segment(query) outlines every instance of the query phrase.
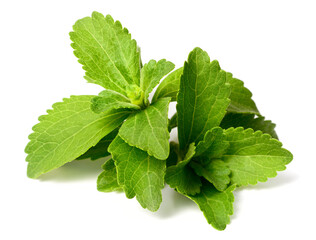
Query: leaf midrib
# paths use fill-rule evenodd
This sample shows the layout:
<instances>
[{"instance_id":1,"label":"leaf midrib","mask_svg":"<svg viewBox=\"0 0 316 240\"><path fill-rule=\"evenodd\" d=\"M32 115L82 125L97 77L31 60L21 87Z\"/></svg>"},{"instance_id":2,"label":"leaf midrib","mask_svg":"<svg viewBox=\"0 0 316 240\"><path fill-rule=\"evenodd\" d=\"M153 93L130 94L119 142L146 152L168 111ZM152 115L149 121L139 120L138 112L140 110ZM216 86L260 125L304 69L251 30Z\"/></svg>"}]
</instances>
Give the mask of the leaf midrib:
<instances>
[{"instance_id":1,"label":"leaf midrib","mask_svg":"<svg viewBox=\"0 0 316 240\"><path fill-rule=\"evenodd\" d=\"M100 43L94 36L87 28L85 24L83 22L83 25L86 30L93 38L100 47L104 52L110 61L114 66L115 69L117 70L124 80L127 86L130 85L126 80L125 78L115 64L111 58L110 58L108 53L107 52ZM113 81L115 82L111 81L116 85L115 81ZM101 69L100 70L103 72ZM121 87L120 88L123 90ZM124 91L125 93L125 90Z\"/></svg>"},{"instance_id":2,"label":"leaf midrib","mask_svg":"<svg viewBox=\"0 0 316 240\"><path fill-rule=\"evenodd\" d=\"M53 151L55 155L55 153L57 148L58 148L63 145L63 143L72 138L87 128L91 125L99 121L103 121L107 116L103 116L105 117L96 120L83 127L77 132L64 139L60 144L55 147ZM49 152L41 158L41 160L37 162L33 162L27 161L36 166L32 169L35 169L31 172L38 172L36 171L41 164L47 157L47 156L51 154L51 151ZM120 118L121 116L112 120L106 125L97 132L96 134L86 141L87 142L88 142L93 138L96 136L108 125ZM28 158L30 158L30 160L37 150L42 149L42 146L32 153L29 154ZM61 153L61 157L60 157L55 161L60 163L60 160L63 155ZM126 113L124 112L118 112L121 113ZM80 156L81 154L81 153L77 155ZM65 150L67 150L68 146ZM113 115L115 115L114 113Z\"/></svg>"}]
</instances>

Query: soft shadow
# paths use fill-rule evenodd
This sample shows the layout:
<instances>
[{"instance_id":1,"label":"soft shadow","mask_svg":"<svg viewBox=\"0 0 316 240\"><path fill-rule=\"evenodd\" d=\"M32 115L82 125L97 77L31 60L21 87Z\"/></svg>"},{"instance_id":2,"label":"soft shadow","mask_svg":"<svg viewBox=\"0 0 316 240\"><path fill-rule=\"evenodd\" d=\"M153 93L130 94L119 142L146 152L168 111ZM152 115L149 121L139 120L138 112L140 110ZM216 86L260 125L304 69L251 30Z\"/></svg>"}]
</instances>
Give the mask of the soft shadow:
<instances>
[{"instance_id":1,"label":"soft shadow","mask_svg":"<svg viewBox=\"0 0 316 240\"><path fill-rule=\"evenodd\" d=\"M186 197L180 194L173 189L172 189L168 186L167 185L163 191L163 201L159 209L155 214L158 217L164 219L164 218L168 218L186 209L190 209L197 208L197 206L193 201Z\"/></svg>"},{"instance_id":2,"label":"soft shadow","mask_svg":"<svg viewBox=\"0 0 316 240\"><path fill-rule=\"evenodd\" d=\"M72 162L66 164L59 168L42 175L39 178L40 181L51 181L60 182L75 181L91 179L96 179L101 172L102 170L101 166L105 161L106 158L102 158L94 161L88 160L90 159L82 160L76 160Z\"/></svg>"},{"instance_id":3,"label":"soft shadow","mask_svg":"<svg viewBox=\"0 0 316 240\"><path fill-rule=\"evenodd\" d=\"M163 219L171 217L187 209L198 209L198 207L193 201L172 189L168 185L163 190L163 201L158 211L153 214L158 217ZM234 213L231 217L231 220L234 220L238 215L239 211L238 207L242 201L240 192L244 190L257 190L255 191L266 189L281 187L285 185L289 184L297 180L299 176L294 173L288 172L280 172L276 178L269 179L267 182L261 182L256 185L250 185L246 187L238 187L234 192L234 198L235 196L234 204Z\"/></svg>"},{"instance_id":4,"label":"soft shadow","mask_svg":"<svg viewBox=\"0 0 316 240\"><path fill-rule=\"evenodd\" d=\"M242 199L241 196L241 192L244 190L253 190L258 191L266 189L277 188L295 182L299 177L298 175L292 172L279 172L277 176L274 178L268 179L268 181L266 182L259 182L259 183L255 185L251 185L243 187L239 187L233 192L234 194L234 204L233 202L234 214L230 217L232 222L237 216L238 218L239 211L239 207L241 204Z\"/></svg>"}]
</instances>

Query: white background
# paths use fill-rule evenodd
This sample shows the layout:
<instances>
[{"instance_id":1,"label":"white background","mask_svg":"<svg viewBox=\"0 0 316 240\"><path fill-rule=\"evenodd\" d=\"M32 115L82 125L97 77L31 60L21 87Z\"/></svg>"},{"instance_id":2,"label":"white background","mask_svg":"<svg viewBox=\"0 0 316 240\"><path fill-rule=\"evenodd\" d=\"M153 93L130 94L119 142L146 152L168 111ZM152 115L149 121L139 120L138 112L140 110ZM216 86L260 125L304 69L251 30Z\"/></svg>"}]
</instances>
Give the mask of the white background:
<instances>
[{"instance_id":1,"label":"white background","mask_svg":"<svg viewBox=\"0 0 316 240\"><path fill-rule=\"evenodd\" d=\"M168 239L285 239L292 238L315 239L315 182L316 158L315 123L316 13L315 1L268 1L236 1L172 1L135 1L80 1L60 0L48 1L12 1L0 1L0 38L1 114L0 217L0 239ZM180 67L194 47L198 46L207 51L212 59L218 59L223 69L232 72L235 77L242 79L251 91L261 113L276 123L278 134L285 147L293 153L294 159L285 171L267 182L235 191L234 215L225 231L220 232L208 225L202 213L194 203L168 188L163 189L163 202L158 212L153 213L142 209L136 200L128 200L123 193L101 193L96 190L96 181L102 162L79 161L70 163L35 180L27 178L24 148L27 143L31 128L53 103L71 95L97 94L102 87L87 83L83 78L84 72L73 54L68 34L77 19L90 15L94 10L111 15L128 28L141 47L143 61L165 58Z\"/></svg>"}]
</instances>

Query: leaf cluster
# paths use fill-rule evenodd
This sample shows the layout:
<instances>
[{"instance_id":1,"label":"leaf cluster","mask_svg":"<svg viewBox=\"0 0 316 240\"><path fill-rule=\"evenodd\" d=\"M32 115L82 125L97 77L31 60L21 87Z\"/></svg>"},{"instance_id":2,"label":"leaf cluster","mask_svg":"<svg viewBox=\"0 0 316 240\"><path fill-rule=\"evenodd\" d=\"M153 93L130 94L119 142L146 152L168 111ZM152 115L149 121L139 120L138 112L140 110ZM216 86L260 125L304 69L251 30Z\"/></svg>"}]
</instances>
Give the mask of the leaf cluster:
<instances>
[{"instance_id":1,"label":"leaf cluster","mask_svg":"<svg viewBox=\"0 0 316 240\"><path fill-rule=\"evenodd\" d=\"M96 96L88 95L72 96L54 104L52 110L48 110L46 115L39 117L39 123L33 127L33 132L29 137L30 141L26 147L28 167L27 174L29 178L36 178L73 160L96 159L109 156L102 167L103 171L97 179L97 189L103 192L124 191L128 199L136 197L141 206L152 211L158 210L162 200L161 189L167 184L178 192L193 200L200 208L209 223L218 230L224 230L233 212L234 188L265 181L277 175L277 171L282 171L293 158L291 153L283 148L274 129L276 125L263 117L252 99L252 94L244 85L242 81L233 77L231 73L224 71L216 60L211 61L207 53L198 47L192 50L183 66L173 71L175 65L164 59L158 61L152 60L142 65L139 47L126 28L122 27L121 23L113 20L111 16L93 12L92 16L81 19L76 22L70 35L75 55L85 71L85 78L88 82L101 85L105 89ZM168 120L169 102L176 101L176 114ZM178 131L178 142L169 142L170 131L176 127ZM158 86L150 102L150 93Z\"/></svg>"}]
</instances>

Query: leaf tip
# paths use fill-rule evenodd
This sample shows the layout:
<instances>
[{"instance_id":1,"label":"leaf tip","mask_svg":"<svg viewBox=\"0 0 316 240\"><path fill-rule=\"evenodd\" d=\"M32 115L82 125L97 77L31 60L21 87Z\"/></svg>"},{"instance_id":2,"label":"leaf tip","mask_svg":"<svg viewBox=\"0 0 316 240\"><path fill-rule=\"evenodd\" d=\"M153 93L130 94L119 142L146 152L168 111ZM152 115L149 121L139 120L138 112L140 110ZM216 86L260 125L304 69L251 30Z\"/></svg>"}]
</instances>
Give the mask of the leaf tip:
<instances>
[{"instance_id":1,"label":"leaf tip","mask_svg":"<svg viewBox=\"0 0 316 240\"><path fill-rule=\"evenodd\" d=\"M31 179L35 179L37 178L42 174L40 173L36 173L38 172L34 171L34 169L30 163L28 163L27 172L27 177Z\"/></svg>"},{"instance_id":2,"label":"leaf tip","mask_svg":"<svg viewBox=\"0 0 316 240\"><path fill-rule=\"evenodd\" d=\"M95 11L93 11L91 15L91 17L95 19L100 18L104 18L104 15L102 13ZM109 16L112 17L110 15L107 15L107 17Z\"/></svg>"}]
</instances>

